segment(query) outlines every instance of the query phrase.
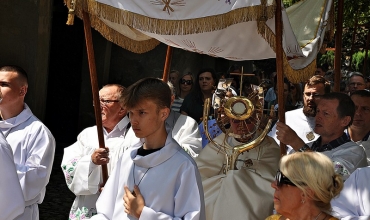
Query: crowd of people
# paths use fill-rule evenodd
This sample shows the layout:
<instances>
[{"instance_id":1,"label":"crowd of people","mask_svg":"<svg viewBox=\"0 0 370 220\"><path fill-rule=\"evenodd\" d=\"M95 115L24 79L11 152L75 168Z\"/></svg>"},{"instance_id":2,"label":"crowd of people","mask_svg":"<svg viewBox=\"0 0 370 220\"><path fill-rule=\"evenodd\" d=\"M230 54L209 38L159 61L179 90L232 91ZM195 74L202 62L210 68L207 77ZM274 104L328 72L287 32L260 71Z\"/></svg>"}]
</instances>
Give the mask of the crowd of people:
<instances>
[{"instance_id":1,"label":"crowd of people","mask_svg":"<svg viewBox=\"0 0 370 220\"><path fill-rule=\"evenodd\" d=\"M126 88L118 84L107 84L100 89L99 94L105 148L99 148L99 144L96 125L85 129L77 136L77 141L65 148L61 165L67 186L76 195L68 219L204 219L215 220L234 219L301 220L370 219L370 186L367 182L370 178L370 93L366 78L360 73L355 72L348 77L345 91L334 93L324 71L319 71L304 83L294 84L285 79L284 84L285 122L278 121L271 115L268 124L263 121L270 106L277 106L276 83L261 96L260 80L258 76L245 76L241 82L240 70L234 65L228 73L222 76L210 68L202 69L194 76L190 72L181 75L179 71L171 71L168 83L156 78L144 78ZM39 219L38 204L42 203L51 172L55 149L55 141L50 131L34 116L24 100L28 87L28 75L22 68L15 66L2 66L0 70L0 168L4 176L0 181L0 203L1 219ZM103 182L101 165L106 165L109 177L107 183ZM280 142L287 146L287 155L281 157ZM235 100L229 113L225 111L227 100ZM211 100L208 117L204 118L204 107ZM253 111L241 110L240 103L248 105Z\"/></svg>"}]
</instances>

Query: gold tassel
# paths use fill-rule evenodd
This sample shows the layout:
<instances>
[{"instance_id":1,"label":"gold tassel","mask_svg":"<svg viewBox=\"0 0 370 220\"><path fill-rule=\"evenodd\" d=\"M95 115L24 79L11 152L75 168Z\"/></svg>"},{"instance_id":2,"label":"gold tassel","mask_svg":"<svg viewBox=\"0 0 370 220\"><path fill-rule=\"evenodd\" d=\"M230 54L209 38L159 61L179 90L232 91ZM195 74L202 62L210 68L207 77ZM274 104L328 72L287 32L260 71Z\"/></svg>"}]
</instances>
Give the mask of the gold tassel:
<instances>
[{"instance_id":1,"label":"gold tassel","mask_svg":"<svg viewBox=\"0 0 370 220\"><path fill-rule=\"evenodd\" d=\"M77 4L75 4L77 0L71 0L70 5L70 7L68 13L68 18L66 24L68 25L72 25L74 24L75 10L75 5Z\"/></svg>"},{"instance_id":2,"label":"gold tassel","mask_svg":"<svg viewBox=\"0 0 370 220\"><path fill-rule=\"evenodd\" d=\"M73 25L74 24L74 20L75 14L73 9L69 9L67 22L65 23L68 25Z\"/></svg>"}]
</instances>

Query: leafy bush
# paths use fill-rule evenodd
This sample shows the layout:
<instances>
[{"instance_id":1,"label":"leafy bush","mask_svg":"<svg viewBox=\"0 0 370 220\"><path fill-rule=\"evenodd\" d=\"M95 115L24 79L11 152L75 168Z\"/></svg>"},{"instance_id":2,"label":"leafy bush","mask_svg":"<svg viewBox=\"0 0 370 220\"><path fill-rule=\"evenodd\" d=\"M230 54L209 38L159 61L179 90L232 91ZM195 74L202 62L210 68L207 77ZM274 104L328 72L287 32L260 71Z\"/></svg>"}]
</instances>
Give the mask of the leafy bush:
<instances>
[{"instance_id":1,"label":"leafy bush","mask_svg":"<svg viewBox=\"0 0 370 220\"><path fill-rule=\"evenodd\" d=\"M364 61L365 57L365 51L360 51L355 53L354 52L352 59L352 66L351 64L352 69L358 72L361 72L361 74L363 70ZM370 51L368 51L367 63L366 72L367 73L363 73L364 74L368 76L369 74L370 76Z\"/></svg>"}]
</instances>

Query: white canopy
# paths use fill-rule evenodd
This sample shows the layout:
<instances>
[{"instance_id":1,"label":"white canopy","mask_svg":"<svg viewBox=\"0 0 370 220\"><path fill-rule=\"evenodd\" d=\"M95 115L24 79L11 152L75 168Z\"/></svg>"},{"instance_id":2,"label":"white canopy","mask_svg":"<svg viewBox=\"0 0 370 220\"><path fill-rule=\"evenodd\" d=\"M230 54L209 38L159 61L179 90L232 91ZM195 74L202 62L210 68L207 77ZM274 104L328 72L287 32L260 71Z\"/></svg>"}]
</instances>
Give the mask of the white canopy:
<instances>
[{"instance_id":1,"label":"white canopy","mask_svg":"<svg viewBox=\"0 0 370 220\"><path fill-rule=\"evenodd\" d=\"M173 47L217 57L221 57L231 60L255 60L275 57L275 37L274 33L275 27L275 0L150 0L145 1L129 0L65 0L71 9L70 1L75 1L77 15L83 9L89 12L93 19L92 25L105 36L102 26L106 30L110 29L126 38L127 44L119 45L134 52L145 52L152 49L158 44L155 39ZM325 33L334 30L327 28L334 23L329 20L329 14L332 7L332 0L303 0L282 11L283 21L283 49L286 55L285 64L285 71L294 70L300 70L309 66L315 67L315 58L323 43ZM132 41L139 41L135 47ZM140 48L140 51L135 51L135 48Z\"/></svg>"}]
</instances>

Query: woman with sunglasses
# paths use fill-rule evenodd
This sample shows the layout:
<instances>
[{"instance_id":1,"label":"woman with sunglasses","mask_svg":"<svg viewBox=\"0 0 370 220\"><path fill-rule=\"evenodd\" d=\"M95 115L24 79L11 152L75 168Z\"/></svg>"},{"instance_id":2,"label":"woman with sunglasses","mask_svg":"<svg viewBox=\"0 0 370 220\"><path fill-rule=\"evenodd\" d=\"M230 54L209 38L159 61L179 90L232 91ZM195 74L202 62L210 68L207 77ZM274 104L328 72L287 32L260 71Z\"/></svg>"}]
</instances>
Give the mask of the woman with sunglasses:
<instances>
[{"instance_id":1,"label":"woman with sunglasses","mask_svg":"<svg viewBox=\"0 0 370 220\"><path fill-rule=\"evenodd\" d=\"M172 110L176 112L180 112L180 107L181 107L185 97L191 92L193 85L193 77L191 73L190 72L185 74L179 79L177 88L180 88L175 92L177 93L174 101L171 107Z\"/></svg>"},{"instance_id":2,"label":"woman with sunglasses","mask_svg":"<svg viewBox=\"0 0 370 220\"><path fill-rule=\"evenodd\" d=\"M340 175L335 173L332 162L328 157L323 154L316 152L298 152L293 154L282 157L280 161L280 170L277 171L276 179L270 186L275 189L274 198L274 208L278 214L270 216L265 220L338 220L330 214L332 210L330 201L339 194L343 187L343 182Z\"/></svg>"},{"instance_id":3,"label":"woman with sunglasses","mask_svg":"<svg viewBox=\"0 0 370 220\"><path fill-rule=\"evenodd\" d=\"M186 96L181 107L180 112L185 115L187 115L191 117L198 122L198 124L202 121L203 113L203 105L206 98L212 98L213 93L216 87L216 83L218 82L217 76L214 70L210 68L206 68L208 69L203 69L198 72L197 77L196 83L194 85L194 90L190 94ZM213 114L213 109L210 109L210 114Z\"/></svg>"}]
</instances>

